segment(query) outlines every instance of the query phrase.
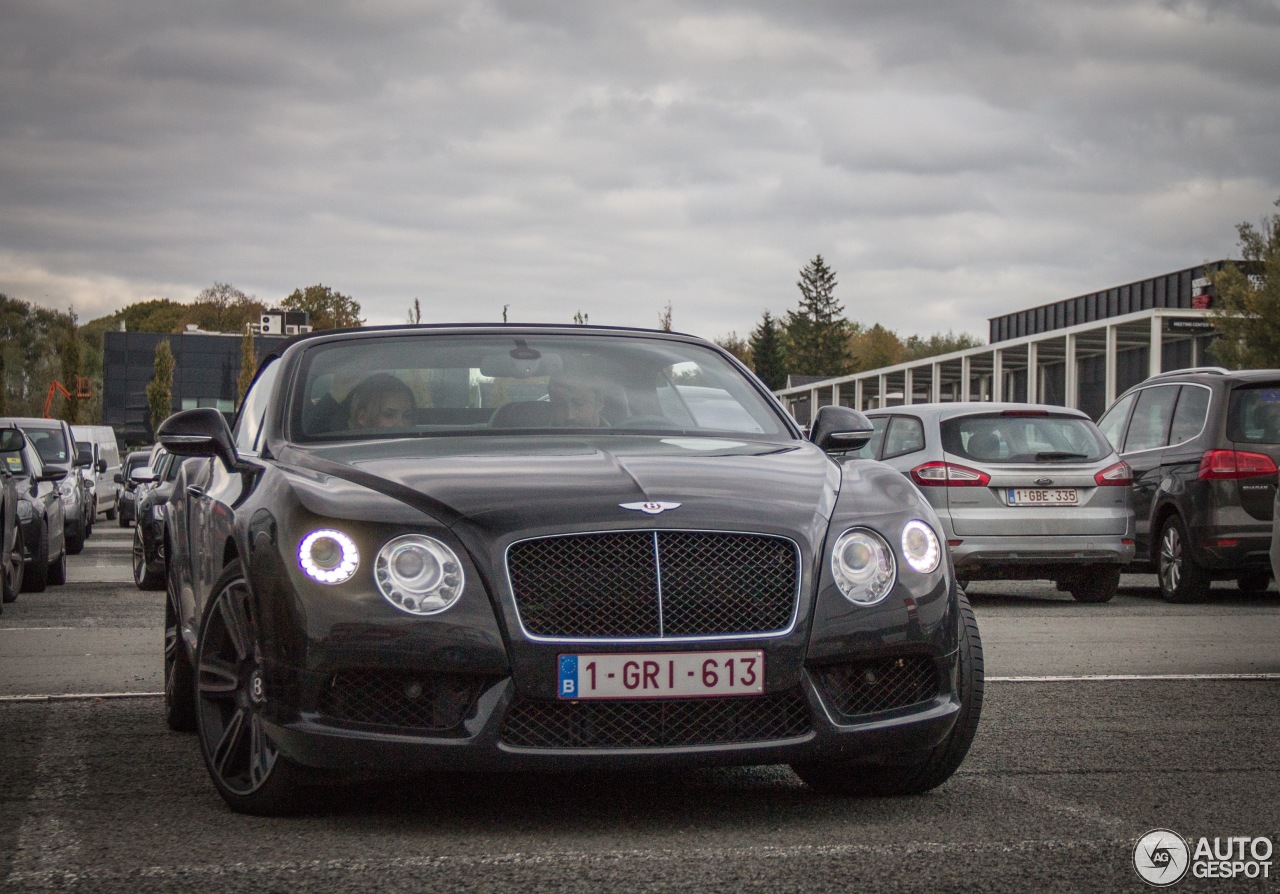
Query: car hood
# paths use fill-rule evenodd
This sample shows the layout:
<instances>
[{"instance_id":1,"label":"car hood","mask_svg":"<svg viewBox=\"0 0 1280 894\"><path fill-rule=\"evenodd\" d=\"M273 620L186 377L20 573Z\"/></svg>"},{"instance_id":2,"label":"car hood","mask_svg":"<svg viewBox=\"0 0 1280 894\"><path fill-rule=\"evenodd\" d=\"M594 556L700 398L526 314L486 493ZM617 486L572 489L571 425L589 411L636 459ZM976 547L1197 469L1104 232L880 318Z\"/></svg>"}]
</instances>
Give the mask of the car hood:
<instances>
[{"instance_id":1,"label":"car hood","mask_svg":"<svg viewBox=\"0 0 1280 894\"><path fill-rule=\"evenodd\" d=\"M378 491L432 515L446 525L481 529L489 537L506 538L526 533L646 526L792 532L820 536L839 490L840 471L821 450L804 441L750 442L711 438L613 436L575 438L498 437L400 440L302 450L291 448L280 456L285 462L315 472L326 503L342 503L340 480ZM622 504L679 504L656 514Z\"/></svg>"}]
</instances>

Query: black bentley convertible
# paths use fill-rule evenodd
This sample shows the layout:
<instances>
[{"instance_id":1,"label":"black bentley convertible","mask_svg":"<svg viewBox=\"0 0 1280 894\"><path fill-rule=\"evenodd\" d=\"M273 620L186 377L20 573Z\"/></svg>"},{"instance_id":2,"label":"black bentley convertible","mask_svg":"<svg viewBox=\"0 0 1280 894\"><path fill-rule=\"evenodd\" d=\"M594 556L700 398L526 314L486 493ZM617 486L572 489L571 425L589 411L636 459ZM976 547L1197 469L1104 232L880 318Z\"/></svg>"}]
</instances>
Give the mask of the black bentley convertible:
<instances>
[{"instance_id":1,"label":"black bentley convertible","mask_svg":"<svg viewBox=\"0 0 1280 894\"><path fill-rule=\"evenodd\" d=\"M213 784L234 810L272 815L304 808L319 783L349 774L642 768L789 763L809 785L846 794L910 794L938 787L961 765L976 731L982 698L982 652L973 613L954 580L936 516L909 481L884 464L842 456L872 435L865 416L845 407L822 407L807 438L764 386L727 352L701 339L662 332L592 327L477 325L372 328L314 333L291 340L264 359L232 428L215 409L183 410L161 425L158 439L174 454L205 459L184 463L165 520L168 601L165 664L167 721L175 729L195 729Z\"/></svg>"}]
</instances>

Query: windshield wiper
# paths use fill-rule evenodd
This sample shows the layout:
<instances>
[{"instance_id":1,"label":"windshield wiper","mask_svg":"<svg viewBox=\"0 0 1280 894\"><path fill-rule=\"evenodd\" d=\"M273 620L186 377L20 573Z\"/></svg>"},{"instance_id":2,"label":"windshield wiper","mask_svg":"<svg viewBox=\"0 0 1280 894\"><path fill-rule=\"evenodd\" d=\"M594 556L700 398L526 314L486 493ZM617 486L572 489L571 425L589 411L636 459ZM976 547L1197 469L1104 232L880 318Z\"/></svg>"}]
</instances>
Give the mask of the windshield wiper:
<instances>
[{"instance_id":1,"label":"windshield wiper","mask_svg":"<svg viewBox=\"0 0 1280 894\"><path fill-rule=\"evenodd\" d=\"M1051 451L1038 452L1035 456L1035 461L1040 462L1070 460L1087 460L1089 455L1080 453Z\"/></svg>"}]
</instances>

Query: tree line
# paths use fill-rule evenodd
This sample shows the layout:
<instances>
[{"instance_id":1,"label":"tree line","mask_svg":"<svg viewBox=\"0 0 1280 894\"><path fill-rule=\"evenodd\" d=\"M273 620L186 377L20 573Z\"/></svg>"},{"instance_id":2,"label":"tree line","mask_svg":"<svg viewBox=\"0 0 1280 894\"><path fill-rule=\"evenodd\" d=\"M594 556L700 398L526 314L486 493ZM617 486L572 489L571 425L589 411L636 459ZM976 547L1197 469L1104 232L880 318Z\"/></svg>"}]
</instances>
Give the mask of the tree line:
<instances>
[{"instance_id":1,"label":"tree line","mask_svg":"<svg viewBox=\"0 0 1280 894\"><path fill-rule=\"evenodd\" d=\"M984 345L982 338L951 332L926 336L910 335L905 339L878 323L866 326L848 319L835 293L837 276L819 253L801 271L797 284L800 294L796 307L776 317L767 309L754 329L745 340L735 333L715 340L753 369L765 384L775 390L785 387L789 375L834 377Z\"/></svg>"},{"instance_id":2,"label":"tree line","mask_svg":"<svg viewBox=\"0 0 1280 894\"><path fill-rule=\"evenodd\" d=\"M73 424L102 420L103 333L118 330L181 333L191 326L214 332L245 332L238 392L242 396L259 361L248 324L257 322L268 305L228 284L216 282L187 303L164 298L139 302L82 325L73 309L61 311L40 307L0 293L0 416L41 416L53 382L65 386L71 397L54 390L52 414ZM788 375L833 377L888 366L982 345L978 336L951 333L902 337L878 323L867 326L849 319L835 294L837 275L819 254L800 270L797 306L777 316L765 309L756 327L744 338L732 333L714 340L749 365L772 390L785 387ZM1209 315L1219 333L1210 350L1216 361L1230 368L1280 368L1280 214L1270 214L1257 225L1245 221L1236 226L1242 263L1230 263L1210 277L1216 296ZM306 311L314 329L357 327L365 323L360 302L321 283L295 290L275 305L283 309ZM167 414L171 398L173 357L166 341L157 353L156 376L146 394L156 423ZM673 308L669 302L658 316L660 329L673 329ZM415 298L407 316L410 322L422 322L421 303ZM580 310L573 316L576 324L588 324L588 316Z\"/></svg>"}]
</instances>

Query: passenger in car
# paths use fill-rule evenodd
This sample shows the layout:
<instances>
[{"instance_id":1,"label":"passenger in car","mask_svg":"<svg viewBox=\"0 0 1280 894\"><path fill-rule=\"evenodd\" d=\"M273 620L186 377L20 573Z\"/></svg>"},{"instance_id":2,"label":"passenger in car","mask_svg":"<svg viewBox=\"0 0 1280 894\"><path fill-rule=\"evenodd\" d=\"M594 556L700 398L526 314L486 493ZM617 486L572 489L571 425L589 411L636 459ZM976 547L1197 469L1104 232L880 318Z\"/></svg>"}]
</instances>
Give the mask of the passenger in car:
<instances>
[{"instance_id":1,"label":"passenger in car","mask_svg":"<svg viewBox=\"0 0 1280 894\"><path fill-rule=\"evenodd\" d=\"M353 389L351 394L348 427L354 429L400 428L412 425L415 406L415 399L412 391L404 381L388 373L375 373L365 379Z\"/></svg>"},{"instance_id":2,"label":"passenger in car","mask_svg":"<svg viewBox=\"0 0 1280 894\"><path fill-rule=\"evenodd\" d=\"M548 387L553 423L560 427L587 428L609 427L609 423L601 416L605 404L603 390L599 382L593 380L584 375L564 373L553 376Z\"/></svg>"}]
</instances>

